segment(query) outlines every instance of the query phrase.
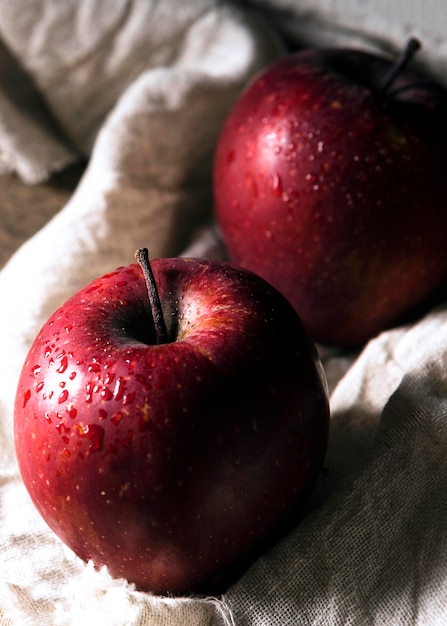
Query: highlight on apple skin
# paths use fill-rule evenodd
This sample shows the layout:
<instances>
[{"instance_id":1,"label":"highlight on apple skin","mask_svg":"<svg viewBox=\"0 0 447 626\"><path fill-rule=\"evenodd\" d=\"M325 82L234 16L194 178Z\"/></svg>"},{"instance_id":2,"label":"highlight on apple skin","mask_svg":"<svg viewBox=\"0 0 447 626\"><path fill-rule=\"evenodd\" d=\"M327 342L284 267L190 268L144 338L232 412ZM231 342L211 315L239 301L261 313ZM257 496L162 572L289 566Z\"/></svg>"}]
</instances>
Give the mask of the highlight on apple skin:
<instances>
[{"instance_id":1,"label":"highlight on apple skin","mask_svg":"<svg viewBox=\"0 0 447 626\"><path fill-rule=\"evenodd\" d=\"M329 429L329 406L324 372L314 345L293 307L279 292L254 273L221 261L182 259L154 259L150 265L166 331L165 339L160 341L143 266L132 264L104 275L76 293L48 319L31 346L19 381L15 409L15 445L22 478L33 502L51 529L84 561L92 560L97 568L106 565L112 576L123 577L141 589L159 594L218 593L233 583L257 556L296 522L319 476L325 456Z\"/></svg>"}]
</instances>

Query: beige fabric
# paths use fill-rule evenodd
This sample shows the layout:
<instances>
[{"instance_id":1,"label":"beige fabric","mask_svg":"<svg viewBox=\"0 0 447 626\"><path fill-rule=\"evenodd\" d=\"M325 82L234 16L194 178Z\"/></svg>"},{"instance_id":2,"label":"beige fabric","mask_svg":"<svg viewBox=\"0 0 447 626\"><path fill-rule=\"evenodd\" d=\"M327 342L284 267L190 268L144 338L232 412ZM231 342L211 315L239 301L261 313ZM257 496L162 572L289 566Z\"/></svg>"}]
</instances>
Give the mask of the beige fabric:
<instances>
[{"instance_id":1,"label":"beige fabric","mask_svg":"<svg viewBox=\"0 0 447 626\"><path fill-rule=\"evenodd\" d=\"M446 377L447 313L445 305L413 324L381 334L358 355L320 347L331 390L332 426L326 468L300 525L263 556L223 598L174 600L145 594L74 557L47 528L30 503L17 471L12 443L12 409L18 373L32 338L51 311L90 278L133 260L134 249L148 244L152 256L183 254L219 256L223 253L212 225L211 160L219 127L242 85L261 67L284 52L283 43L360 43L373 49L398 50L409 33L421 36L425 44L419 60L446 82L442 69L447 62L447 21L442 2L400 2L390 3L340 0L258 0L259 16L253 14L249 4L199 0L97 2L93 0L0 2L0 76L9 78L0 82L0 169L15 171L26 183L41 180L81 155L91 160L73 196L51 221L21 246L0 271L0 625L67 626L93 622L99 626L200 626L401 625L435 626L447 623L447 496L447 390Z\"/></svg>"},{"instance_id":2,"label":"beige fabric","mask_svg":"<svg viewBox=\"0 0 447 626\"><path fill-rule=\"evenodd\" d=\"M412 327L385 334L370 344L342 380L332 396L333 417L330 448L326 462L327 472L322 478L307 516L290 536L257 562L241 582L227 593L226 602L234 611L235 623L239 625L353 624L368 625L396 624L439 625L447 623L446 499L445 488L447 477L447 386L445 381L447 328L445 309Z\"/></svg>"}]
</instances>

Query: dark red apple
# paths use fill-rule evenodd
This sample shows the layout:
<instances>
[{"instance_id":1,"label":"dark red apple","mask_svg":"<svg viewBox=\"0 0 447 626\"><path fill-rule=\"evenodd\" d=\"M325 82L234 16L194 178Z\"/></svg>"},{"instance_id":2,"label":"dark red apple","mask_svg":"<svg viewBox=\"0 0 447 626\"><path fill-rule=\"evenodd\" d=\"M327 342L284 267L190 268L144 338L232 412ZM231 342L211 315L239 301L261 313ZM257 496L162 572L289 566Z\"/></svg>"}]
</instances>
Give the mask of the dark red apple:
<instances>
[{"instance_id":1,"label":"dark red apple","mask_svg":"<svg viewBox=\"0 0 447 626\"><path fill-rule=\"evenodd\" d=\"M289 298L315 341L356 347L415 310L447 275L447 94L441 86L408 68L408 61L420 44L411 39L405 52L397 62L363 50L340 48L311 48L286 56L268 67L250 83L228 116L217 145L214 172L215 210L230 260L263 276Z\"/></svg>"},{"instance_id":2,"label":"dark red apple","mask_svg":"<svg viewBox=\"0 0 447 626\"><path fill-rule=\"evenodd\" d=\"M140 588L157 593L217 592L231 583L250 562L294 520L320 472L327 446L329 415L325 376L314 346L291 304L260 277L224 262L195 259L157 259L150 265L143 253L141 263L117 269L84 287L51 316L32 344L20 378L15 405L15 440L18 461L24 483L39 512L56 534L83 560L92 560L97 567L106 565L113 576L126 578Z\"/></svg>"}]
</instances>

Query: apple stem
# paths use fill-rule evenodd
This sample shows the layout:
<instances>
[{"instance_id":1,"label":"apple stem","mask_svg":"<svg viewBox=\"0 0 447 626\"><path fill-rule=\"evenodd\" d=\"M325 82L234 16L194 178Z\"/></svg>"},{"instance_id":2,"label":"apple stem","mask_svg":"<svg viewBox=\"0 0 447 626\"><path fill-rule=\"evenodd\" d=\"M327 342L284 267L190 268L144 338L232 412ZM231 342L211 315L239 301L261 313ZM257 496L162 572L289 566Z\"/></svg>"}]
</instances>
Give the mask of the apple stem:
<instances>
[{"instance_id":1,"label":"apple stem","mask_svg":"<svg viewBox=\"0 0 447 626\"><path fill-rule=\"evenodd\" d=\"M146 284L153 318L156 336L156 344L168 343L168 335L163 313L160 299L151 265L150 264L148 250L147 248L140 248L135 253L135 257L141 267Z\"/></svg>"},{"instance_id":2,"label":"apple stem","mask_svg":"<svg viewBox=\"0 0 447 626\"><path fill-rule=\"evenodd\" d=\"M403 51L397 58L395 62L383 79L379 91L384 94L388 92L398 75L402 73L413 57L416 52L422 47L421 43L416 37L411 37L408 41Z\"/></svg>"}]
</instances>

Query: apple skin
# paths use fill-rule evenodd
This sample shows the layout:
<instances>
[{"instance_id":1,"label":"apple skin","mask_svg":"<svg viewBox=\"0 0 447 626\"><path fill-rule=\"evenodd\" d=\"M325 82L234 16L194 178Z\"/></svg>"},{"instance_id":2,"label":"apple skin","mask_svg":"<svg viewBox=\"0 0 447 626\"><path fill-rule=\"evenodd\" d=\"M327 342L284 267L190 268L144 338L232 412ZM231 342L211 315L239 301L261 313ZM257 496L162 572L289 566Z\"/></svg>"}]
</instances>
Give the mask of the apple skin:
<instances>
[{"instance_id":1,"label":"apple skin","mask_svg":"<svg viewBox=\"0 0 447 626\"><path fill-rule=\"evenodd\" d=\"M329 410L325 376L316 350L295 310L282 295L256 275L224 262L198 259L156 259L151 263L167 326L169 342L156 345L147 291L140 266L121 267L91 283L73 296L49 318L33 342L22 371L16 397L14 426L17 457L23 481L36 507L51 529L84 561L91 559L97 568L105 564L113 576L126 578L139 588L160 594L217 593L231 584L259 553L295 520L320 473L328 442Z\"/></svg>"},{"instance_id":2,"label":"apple skin","mask_svg":"<svg viewBox=\"0 0 447 626\"><path fill-rule=\"evenodd\" d=\"M230 260L263 276L292 302L315 342L356 348L385 328L395 325L416 309L443 281L447 273L447 188L445 177L447 170L447 91L432 81L405 68L387 91L380 93L380 86L393 61L362 50L343 48L310 48L282 58L254 77L230 112L219 138L214 162L214 191L216 216Z\"/></svg>"}]
</instances>

